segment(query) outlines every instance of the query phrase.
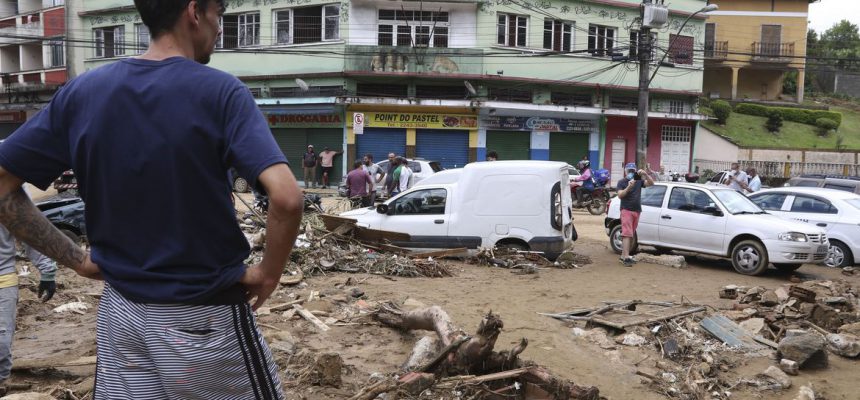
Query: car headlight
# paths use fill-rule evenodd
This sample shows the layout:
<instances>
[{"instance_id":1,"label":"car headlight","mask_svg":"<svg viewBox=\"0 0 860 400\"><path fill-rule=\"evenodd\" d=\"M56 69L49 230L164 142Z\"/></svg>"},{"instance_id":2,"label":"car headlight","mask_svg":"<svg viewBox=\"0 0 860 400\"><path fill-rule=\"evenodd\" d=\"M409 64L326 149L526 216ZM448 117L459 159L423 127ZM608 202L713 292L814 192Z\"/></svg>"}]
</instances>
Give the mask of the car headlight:
<instances>
[{"instance_id":1,"label":"car headlight","mask_svg":"<svg viewBox=\"0 0 860 400\"><path fill-rule=\"evenodd\" d=\"M797 232L785 232L787 233L782 233L778 235L778 239L784 241L806 242L809 240L805 234Z\"/></svg>"}]
</instances>

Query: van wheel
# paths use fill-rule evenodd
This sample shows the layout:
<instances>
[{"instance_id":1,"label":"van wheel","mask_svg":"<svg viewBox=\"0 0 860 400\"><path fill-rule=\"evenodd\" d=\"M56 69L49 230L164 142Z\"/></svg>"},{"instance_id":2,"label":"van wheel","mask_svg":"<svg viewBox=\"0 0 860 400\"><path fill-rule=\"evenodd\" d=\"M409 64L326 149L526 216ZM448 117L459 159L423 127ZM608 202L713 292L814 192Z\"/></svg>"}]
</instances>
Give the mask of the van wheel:
<instances>
[{"instance_id":1,"label":"van wheel","mask_svg":"<svg viewBox=\"0 0 860 400\"><path fill-rule=\"evenodd\" d=\"M746 240L738 243L734 246L731 255L733 268L739 273L746 275L757 275L761 274L767 270L769 264L768 256L765 248L758 240Z\"/></svg>"},{"instance_id":2,"label":"van wheel","mask_svg":"<svg viewBox=\"0 0 860 400\"><path fill-rule=\"evenodd\" d=\"M621 235L622 229L621 225L619 224L610 230L610 245L613 251L617 254L622 254L623 248L623 243ZM632 245L630 251L630 255L636 254L638 249L638 241L634 233Z\"/></svg>"},{"instance_id":3,"label":"van wheel","mask_svg":"<svg viewBox=\"0 0 860 400\"><path fill-rule=\"evenodd\" d=\"M528 245L522 242L516 241L499 241L495 247L500 250L504 249L518 251L529 251Z\"/></svg>"},{"instance_id":4,"label":"van wheel","mask_svg":"<svg viewBox=\"0 0 860 400\"><path fill-rule=\"evenodd\" d=\"M776 264L775 262L774 267L777 269L781 272L786 272L786 273L795 271L800 268L803 264Z\"/></svg>"}]
</instances>

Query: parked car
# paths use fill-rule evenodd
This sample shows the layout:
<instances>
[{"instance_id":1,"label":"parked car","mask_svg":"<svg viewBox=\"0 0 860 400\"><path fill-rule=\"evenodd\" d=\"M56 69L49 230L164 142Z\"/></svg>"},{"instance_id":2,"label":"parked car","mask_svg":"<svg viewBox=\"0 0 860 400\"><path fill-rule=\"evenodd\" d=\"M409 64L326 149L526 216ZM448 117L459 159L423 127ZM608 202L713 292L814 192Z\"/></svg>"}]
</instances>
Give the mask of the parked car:
<instances>
[{"instance_id":1,"label":"parked car","mask_svg":"<svg viewBox=\"0 0 860 400\"><path fill-rule=\"evenodd\" d=\"M78 197L72 198L58 198L42 202L36 204L37 207L48 220L63 233L76 243L80 243L86 238L85 209L84 201Z\"/></svg>"},{"instance_id":2,"label":"parked car","mask_svg":"<svg viewBox=\"0 0 860 400\"><path fill-rule=\"evenodd\" d=\"M826 232L831 247L825 264L832 267L845 267L860 263L860 195L833 189L798 187L786 187L766 190L750 195L750 199L768 213L790 220L796 220L823 228Z\"/></svg>"},{"instance_id":3,"label":"parked car","mask_svg":"<svg viewBox=\"0 0 860 400\"><path fill-rule=\"evenodd\" d=\"M643 189L641 198L642 204L639 227L634 238L634 248L641 244L653 246L659 251L680 250L731 258L732 265L737 272L747 275L757 275L766 271L771 262L779 270L793 271L805 263L823 263L828 255L829 245L824 229L793 221L787 221L764 211L742 194L731 189L694 184L674 183L659 183ZM621 238L620 201L612 200L604 225L612 248L617 253L621 252Z\"/></svg>"},{"instance_id":4,"label":"parked car","mask_svg":"<svg viewBox=\"0 0 860 400\"><path fill-rule=\"evenodd\" d=\"M440 164L435 161L431 161L419 158L407 159L407 165L413 173L413 182L416 184L422 180L434 174L443 170ZM384 181L375 185L375 189L377 193L377 199L385 198ZM338 188L338 194L342 197L347 197L346 181L346 177L344 176L341 183ZM387 159L375 164L383 171L387 171L390 163Z\"/></svg>"},{"instance_id":5,"label":"parked car","mask_svg":"<svg viewBox=\"0 0 860 400\"><path fill-rule=\"evenodd\" d=\"M850 192L856 194L860 194L860 177L856 176L826 175L800 175L802 176L792 178L784 185L787 187L814 187L832 189Z\"/></svg>"},{"instance_id":6,"label":"parked car","mask_svg":"<svg viewBox=\"0 0 860 400\"><path fill-rule=\"evenodd\" d=\"M356 219L360 226L409 234L412 238L407 242L393 242L398 246L427 249L462 248L472 249L502 247L543 252L549 259L554 259L570 246L575 232L572 217L567 163L546 161L500 161L467 164L464 168L442 171L417 183L414 187L375 207L371 207L345 212L341 216Z\"/></svg>"}]
</instances>

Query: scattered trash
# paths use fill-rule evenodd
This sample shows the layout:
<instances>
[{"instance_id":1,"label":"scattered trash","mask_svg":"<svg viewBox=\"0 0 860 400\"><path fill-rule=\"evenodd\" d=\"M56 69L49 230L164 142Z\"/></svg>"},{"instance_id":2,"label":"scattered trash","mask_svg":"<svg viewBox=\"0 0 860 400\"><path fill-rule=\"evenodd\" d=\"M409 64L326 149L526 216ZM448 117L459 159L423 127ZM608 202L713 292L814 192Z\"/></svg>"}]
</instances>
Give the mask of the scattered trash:
<instances>
[{"instance_id":1,"label":"scattered trash","mask_svg":"<svg viewBox=\"0 0 860 400\"><path fill-rule=\"evenodd\" d=\"M57 307L52 310L55 313L59 313L72 312L83 315L89 309L89 305L86 303L78 301L67 303Z\"/></svg>"},{"instance_id":2,"label":"scattered trash","mask_svg":"<svg viewBox=\"0 0 860 400\"><path fill-rule=\"evenodd\" d=\"M640 346L645 344L647 339L634 333L629 333L624 336L621 344L628 346Z\"/></svg>"},{"instance_id":3,"label":"scattered trash","mask_svg":"<svg viewBox=\"0 0 860 400\"><path fill-rule=\"evenodd\" d=\"M764 348L764 346L760 343L749 333L720 313L706 317L699 323L705 330L722 341L729 346L739 348L746 348L755 350Z\"/></svg>"},{"instance_id":4,"label":"scattered trash","mask_svg":"<svg viewBox=\"0 0 860 400\"><path fill-rule=\"evenodd\" d=\"M725 299L735 299L738 297L737 286L733 285L729 285L721 289L719 293L719 297Z\"/></svg>"}]
</instances>

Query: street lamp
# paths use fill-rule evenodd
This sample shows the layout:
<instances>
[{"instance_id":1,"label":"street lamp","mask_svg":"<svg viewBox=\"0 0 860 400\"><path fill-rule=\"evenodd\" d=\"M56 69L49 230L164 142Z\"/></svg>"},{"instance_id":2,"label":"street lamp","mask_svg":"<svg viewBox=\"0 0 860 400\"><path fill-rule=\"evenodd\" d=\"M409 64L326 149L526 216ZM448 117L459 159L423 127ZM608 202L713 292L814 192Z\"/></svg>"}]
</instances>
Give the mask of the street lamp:
<instances>
[{"instance_id":1,"label":"street lamp","mask_svg":"<svg viewBox=\"0 0 860 400\"><path fill-rule=\"evenodd\" d=\"M664 54L654 72L649 79L651 46L650 27L643 25L640 31L639 46L639 66L640 70L639 83L639 95L637 119L637 147L637 164L642 169L647 163L647 147L648 125L649 99L649 85L656 75L657 71L664 61L668 54L668 49ZM700 13L714 11L718 9L717 4L709 4L688 16L684 21L678 31L678 36L690 19ZM643 7L643 22L644 18L645 7Z\"/></svg>"}]
</instances>

